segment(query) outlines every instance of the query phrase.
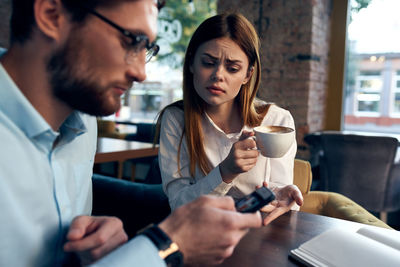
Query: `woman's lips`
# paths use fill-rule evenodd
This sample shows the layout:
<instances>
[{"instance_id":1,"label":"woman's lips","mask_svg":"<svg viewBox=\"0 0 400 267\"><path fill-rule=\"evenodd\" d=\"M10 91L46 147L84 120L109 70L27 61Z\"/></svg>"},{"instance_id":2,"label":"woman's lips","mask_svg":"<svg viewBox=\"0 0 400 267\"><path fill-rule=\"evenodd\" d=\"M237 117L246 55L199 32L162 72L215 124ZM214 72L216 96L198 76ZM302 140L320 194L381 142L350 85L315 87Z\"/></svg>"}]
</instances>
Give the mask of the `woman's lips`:
<instances>
[{"instance_id":1,"label":"woman's lips","mask_svg":"<svg viewBox=\"0 0 400 267\"><path fill-rule=\"evenodd\" d=\"M214 86L210 86L205 88L207 89L207 90L213 94L219 95L224 93L225 92L222 88Z\"/></svg>"}]
</instances>

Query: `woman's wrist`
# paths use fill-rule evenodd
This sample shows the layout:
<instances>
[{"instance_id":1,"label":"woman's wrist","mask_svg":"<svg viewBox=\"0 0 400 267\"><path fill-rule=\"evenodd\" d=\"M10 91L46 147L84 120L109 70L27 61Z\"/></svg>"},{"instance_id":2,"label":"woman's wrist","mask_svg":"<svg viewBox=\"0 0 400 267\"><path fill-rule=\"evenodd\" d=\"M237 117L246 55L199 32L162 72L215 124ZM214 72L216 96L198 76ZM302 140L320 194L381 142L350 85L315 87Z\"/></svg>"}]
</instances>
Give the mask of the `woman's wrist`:
<instances>
[{"instance_id":1,"label":"woman's wrist","mask_svg":"<svg viewBox=\"0 0 400 267\"><path fill-rule=\"evenodd\" d=\"M219 166L219 168L222 180L226 183L229 184L232 182L237 175L231 173L223 166L223 162L221 162Z\"/></svg>"}]
</instances>

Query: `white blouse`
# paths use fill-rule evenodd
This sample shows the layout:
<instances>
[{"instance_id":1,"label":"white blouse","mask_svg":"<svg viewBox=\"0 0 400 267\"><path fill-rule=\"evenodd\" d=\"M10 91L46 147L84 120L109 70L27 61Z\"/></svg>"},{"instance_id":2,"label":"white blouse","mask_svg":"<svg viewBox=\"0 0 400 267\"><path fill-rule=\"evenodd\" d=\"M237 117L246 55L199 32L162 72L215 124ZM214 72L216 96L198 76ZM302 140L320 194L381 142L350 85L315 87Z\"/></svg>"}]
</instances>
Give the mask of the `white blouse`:
<instances>
[{"instance_id":1,"label":"white blouse","mask_svg":"<svg viewBox=\"0 0 400 267\"><path fill-rule=\"evenodd\" d=\"M177 153L181 135L184 124L184 117L183 110L176 107L171 107L166 110L162 118L160 137L159 159L163 188L168 197L171 208L173 210L180 206L193 200L204 194L219 195L229 195L237 199L254 191L256 186L262 186L263 181L267 182L269 188L288 185L293 183L293 175L294 159L296 154L297 144L295 140L288 152L282 158L269 158L265 157L260 154L254 167L247 172L239 174L231 183L225 183L222 179L219 168L219 164L227 157L233 144L238 141L243 131L251 131L251 128L244 126L240 132L236 133L226 134L213 122L209 116L205 116L201 121L204 133L204 140L205 152L213 168L206 176L196 167L195 177L190 177L190 163L185 136L182 141L182 145L180 153L180 160L181 176L178 170ZM275 105L271 105L267 114L260 125L274 125L285 126L295 128L293 117L291 116L290 112Z\"/></svg>"}]
</instances>

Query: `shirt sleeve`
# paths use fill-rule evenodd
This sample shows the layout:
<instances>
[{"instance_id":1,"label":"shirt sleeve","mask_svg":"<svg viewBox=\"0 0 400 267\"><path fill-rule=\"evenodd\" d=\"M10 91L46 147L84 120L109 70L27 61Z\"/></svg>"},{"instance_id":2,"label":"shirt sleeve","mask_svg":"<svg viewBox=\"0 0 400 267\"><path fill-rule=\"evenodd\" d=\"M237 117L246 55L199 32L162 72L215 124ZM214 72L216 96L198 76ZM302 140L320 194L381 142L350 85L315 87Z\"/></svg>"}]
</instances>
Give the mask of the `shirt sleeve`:
<instances>
[{"instance_id":1,"label":"shirt sleeve","mask_svg":"<svg viewBox=\"0 0 400 267\"><path fill-rule=\"evenodd\" d=\"M269 187L273 189L273 188L282 187L293 184L293 176L294 160L296 155L297 149L297 145L296 138L288 151L283 157L279 158L270 158L271 171ZM280 109L277 117L279 118L277 125L281 125L295 129L295 125L294 120L292 116L288 110ZM291 210L299 210L299 206L295 203Z\"/></svg>"},{"instance_id":2,"label":"shirt sleeve","mask_svg":"<svg viewBox=\"0 0 400 267\"><path fill-rule=\"evenodd\" d=\"M223 182L218 166L205 176L200 179L196 179L190 175L190 159L187 150L186 140L183 138L180 153L180 160L178 169L178 148L180 143L184 122L183 111L174 108L170 108L164 113L161 124L159 156L159 160L163 186L165 192L168 197L170 205L172 210L195 199L204 194L217 194L222 195L228 192L232 185ZM196 176L202 176L197 169Z\"/></svg>"},{"instance_id":3,"label":"shirt sleeve","mask_svg":"<svg viewBox=\"0 0 400 267\"><path fill-rule=\"evenodd\" d=\"M166 265L165 261L158 256L158 250L154 244L146 236L140 235L121 246L98 261L88 266L93 267L107 267L111 266L116 267L130 267L134 266L151 267L165 267Z\"/></svg>"}]
</instances>

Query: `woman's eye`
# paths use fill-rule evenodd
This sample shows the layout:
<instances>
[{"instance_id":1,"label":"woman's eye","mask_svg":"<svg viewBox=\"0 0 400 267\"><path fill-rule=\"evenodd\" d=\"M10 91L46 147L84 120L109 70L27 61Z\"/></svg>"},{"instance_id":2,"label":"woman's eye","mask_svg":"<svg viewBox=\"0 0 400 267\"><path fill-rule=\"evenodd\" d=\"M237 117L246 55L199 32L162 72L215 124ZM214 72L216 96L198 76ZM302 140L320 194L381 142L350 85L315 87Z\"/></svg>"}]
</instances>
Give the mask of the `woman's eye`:
<instances>
[{"instance_id":1,"label":"woman's eye","mask_svg":"<svg viewBox=\"0 0 400 267\"><path fill-rule=\"evenodd\" d=\"M205 66L214 66L214 62L210 61L202 61L202 65Z\"/></svg>"},{"instance_id":2,"label":"woman's eye","mask_svg":"<svg viewBox=\"0 0 400 267\"><path fill-rule=\"evenodd\" d=\"M238 72L240 69L241 68L235 67L229 67L227 68L229 72L234 73Z\"/></svg>"}]
</instances>

